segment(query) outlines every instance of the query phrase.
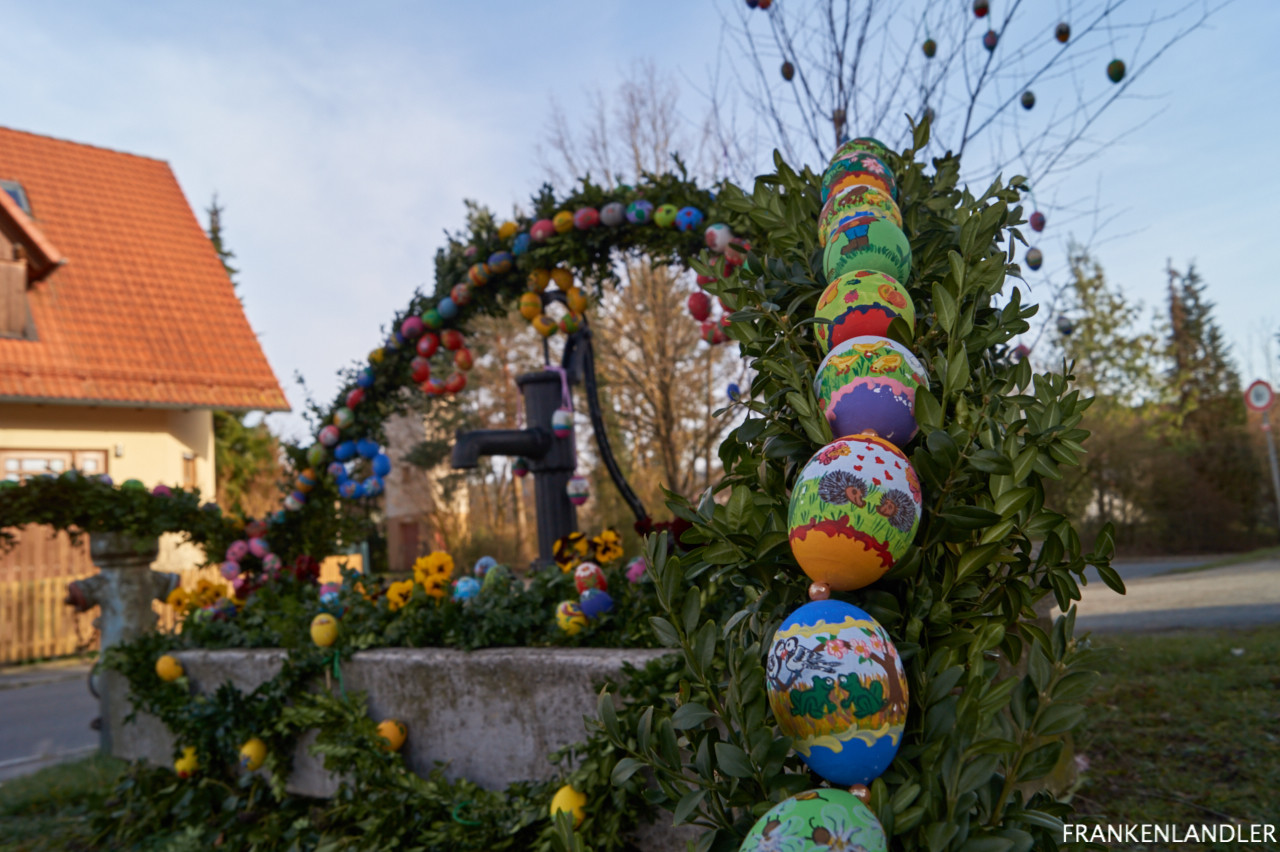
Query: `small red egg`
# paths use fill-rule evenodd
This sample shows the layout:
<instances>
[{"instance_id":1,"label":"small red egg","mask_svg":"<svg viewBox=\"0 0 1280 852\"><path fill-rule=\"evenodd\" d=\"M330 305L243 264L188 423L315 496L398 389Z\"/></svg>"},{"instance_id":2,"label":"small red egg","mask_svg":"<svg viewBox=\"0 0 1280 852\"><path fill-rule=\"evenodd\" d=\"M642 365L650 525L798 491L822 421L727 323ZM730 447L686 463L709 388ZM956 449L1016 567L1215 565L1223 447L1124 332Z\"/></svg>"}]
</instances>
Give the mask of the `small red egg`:
<instances>
[{"instance_id":1,"label":"small red egg","mask_svg":"<svg viewBox=\"0 0 1280 852\"><path fill-rule=\"evenodd\" d=\"M455 372L448 377L444 383L444 390L450 393L455 394L464 389L467 383L466 374L461 372Z\"/></svg>"},{"instance_id":2,"label":"small red egg","mask_svg":"<svg viewBox=\"0 0 1280 852\"><path fill-rule=\"evenodd\" d=\"M426 381L430 378L430 366L428 361L425 357L419 356L413 359L410 363L411 371L411 377L414 382L420 384Z\"/></svg>"},{"instance_id":3,"label":"small red egg","mask_svg":"<svg viewBox=\"0 0 1280 852\"><path fill-rule=\"evenodd\" d=\"M455 329L447 329L441 333L441 343L448 351L455 351L461 348L464 344L464 339L462 334Z\"/></svg>"},{"instance_id":4,"label":"small red egg","mask_svg":"<svg viewBox=\"0 0 1280 852\"><path fill-rule=\"evenodd\" d=\"M440 341L438 336L435 333L429 332L423 335L418 341L416 345L416 350L421 357L430 358L437 351Z\"/></svg>"}]
</instances>

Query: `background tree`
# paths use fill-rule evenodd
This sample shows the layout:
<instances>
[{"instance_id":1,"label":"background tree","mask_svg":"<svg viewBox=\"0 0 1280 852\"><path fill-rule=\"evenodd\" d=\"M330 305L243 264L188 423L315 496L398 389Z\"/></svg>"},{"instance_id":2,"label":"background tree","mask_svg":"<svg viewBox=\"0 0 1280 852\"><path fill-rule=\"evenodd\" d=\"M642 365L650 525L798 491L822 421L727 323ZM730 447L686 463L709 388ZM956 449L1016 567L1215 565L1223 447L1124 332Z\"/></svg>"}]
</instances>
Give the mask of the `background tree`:
<instances>
[{"instance_id":1,"label":"background tree","mask_svg":"<svg viewBox=\"0 0 1280 852\"><path fill-rule=\"evenodd\" d=\"M248 421L250 415L215 409L213 416L217 502L226 510L242 513L251 517L262 517L276 508L280 498L276 482L283 470L279 442L261 419L251 425ZM233 287L238 290L239 284L235 277L239 270L231 265L234 254L224 243L221 219L224 208L220 206L215 193L206 211L208 218L208 235Z\"/></svg>"}]
</instances>

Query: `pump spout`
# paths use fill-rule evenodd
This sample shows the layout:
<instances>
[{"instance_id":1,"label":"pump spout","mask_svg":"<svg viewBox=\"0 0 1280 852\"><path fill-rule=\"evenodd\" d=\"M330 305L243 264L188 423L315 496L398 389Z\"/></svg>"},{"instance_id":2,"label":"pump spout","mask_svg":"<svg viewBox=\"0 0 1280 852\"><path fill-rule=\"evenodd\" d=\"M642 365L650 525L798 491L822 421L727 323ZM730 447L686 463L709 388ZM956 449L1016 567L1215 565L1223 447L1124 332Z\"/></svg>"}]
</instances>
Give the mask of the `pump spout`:
<instances>
[{"instance_id":1,"label":"pump spout","mask_svg":"<svg viewBox=\"0 0 1280 852\"><path fill-rule=\"evenodd\" d=\"M528 428L521 430L495 430L457 431L451 457L451 464L454 469L469 469L477 467L481 456L521 456L533 460L543 459L552 447L552 435L543 428Z\"/></svg>"}]
</instances>

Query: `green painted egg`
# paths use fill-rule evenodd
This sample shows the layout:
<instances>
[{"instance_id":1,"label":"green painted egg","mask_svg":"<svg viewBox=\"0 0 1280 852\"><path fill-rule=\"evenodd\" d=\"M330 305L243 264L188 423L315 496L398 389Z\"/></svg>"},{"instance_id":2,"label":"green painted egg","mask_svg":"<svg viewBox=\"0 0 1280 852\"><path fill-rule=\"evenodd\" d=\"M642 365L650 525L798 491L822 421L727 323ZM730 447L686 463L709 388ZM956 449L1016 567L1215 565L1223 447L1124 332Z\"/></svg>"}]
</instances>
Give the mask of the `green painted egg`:
<instances>
[{"instance_id":1,"label":"green painted egg","mask_svg":"<svg viewBox=\"0 0 1280 852\"><path fill-rule=\"evenodd\" d=\"M819 243L825 245L831 234L860 214L871 214L878 218L887 219L902 228L902 216L897 203L884 191L868 185L855 185L834 193L827 198L819 217Z\"/></svg>"},{"instance_id":2,"label":"green painted egg","mask_svg":"<svg viewBox=\"0 0 1280 852\"><path fill-rule=\"evenodd\" d=\"M834 160L858 152L868 152L888 162L887 157L890 149L883 142L871 137L859 137L843 143L836 151L832 158Z\"/></svg>"},{"instance_id":3,"label":"green painted egg","mask_svg":"<svg viewBox=\"0 0 1280 852\"><path fill-rule=\"evenodd\" d=\"M770 809L756 822L740 847L740 852L832 852L839 849L848 852L886 852L888 847L885 832L875 815L860 799L845 790L822 788L801 793L787 799Z\"/></svg>"},{"instance_id":4,"label":"green painted egg","mask_svg":"<svg viewBox=\"0 0 1280 852\"><path fill-rule=\"evenodd\" d=\"M922 504L918 480L906 456L889 441L864 434L838 439L819 450L806 465L793 488L789 506L789 542L800 569L815 582L828 584L835 591L847 591L862 588L878 580L907 552L918 528Z\"/></svg>"},{"instance_id":5,"label":"green painted egg","mask_svg":"<svg viewBox=\"0 0 1280 852\"><path fill-rule=\"evenodd\" d=\"M832 281L848 273L859 270L869 270L881 272L900 282L908 282L911 269L911 247L903 231L891 221L876 219L849 225L830 234L823 253L823 268L828 281Z\"/></svg>"},{"instance_id":6,"label":"green painted egg","mask_svg":"<svg viewBox=\"0 0 1280 852\"><path fill-rule=\"evenodd\" d=\"M901 317L914 332L915 312L913 303L903 286L890 276L870 270L859 270L840 277L831 282L820 296L815 316L831 321L831 325L817 324L817 337L824 355L833 346L855 337L871 335L885 336L892 319Z\"/></svg>"},{"instance_id":7,"label":"green painted egg","mask_svg":"<svg viewBox=\"0 0 1280 852\"><path fill-rule=\"evenodd\" d=\"M672 204L663 204L656 209L653 218L654 222L660 227L665 228L673 227L678 214L678 210L676 206Z\"/></svg>"}]
</instances>

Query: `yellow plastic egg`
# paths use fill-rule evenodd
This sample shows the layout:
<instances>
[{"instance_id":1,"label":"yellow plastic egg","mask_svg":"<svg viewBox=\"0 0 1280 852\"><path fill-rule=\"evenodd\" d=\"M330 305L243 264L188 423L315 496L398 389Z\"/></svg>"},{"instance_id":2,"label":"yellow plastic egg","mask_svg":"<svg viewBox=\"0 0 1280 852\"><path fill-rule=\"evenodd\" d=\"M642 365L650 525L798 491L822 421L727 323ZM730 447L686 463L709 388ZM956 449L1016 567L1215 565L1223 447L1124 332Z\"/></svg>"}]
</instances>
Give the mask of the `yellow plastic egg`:
<instances>
[{"instance_id":1,"label":"yellow plastic egg","mask_svg":"<svg viewBox=\"0 0 1280 852\"><path fill-rule=\"evenodd\" d=\"M163 655L157 659L155 666L156 673L163 681L170 682L176 680L184 675L184 669L180 662L174 657L170 655Z\"/></svg>"},{"instance_id":2,"label":"yellow plastic egg","mask_svg":"<svg viewBox=\"0 0 1280 852\"><path fill-rule=\"evenodd\" d=\"M545 315L540 315L531 321L533 326L544 338L548 338L554 334L558 328L558 324Z\"/></svg>"},{"instance_id":3,"label":"yellow plastic egg","mask_svg":"<svg viewBox=\"0 0 1280 852\"><path fill-rule=\"evenodd\" d=\"M310 635L316 645L320 647L328 647L333 645L337 640L339 629L338 623L335 617L328 613L321 613L314 617L310 627Z\"/></svg>"},{"instance_id":4,"label":"yellow plastic egg","mask_svg":"<svg viewBox=\"0 0 1280 852\"><path fill-rule=\"evenodd\" d=\"M573 288L573 275L570 270L562 268L556 268L550 271L550 276L552 280L561 291L568 292Z\"/></svg>"},{"instance_id":5,"label":"yellow plastic egg","mask_svg":"<svg viewBox=\"0 0 1280 852\"><path fill-rule=\"evenodd\" d=\"M571 212L567 211L561 211L556 213L552 220L555 232L561 234L567 233L573 229L573 216Z\"/></svg>"},{"instance_id":6,"label":"yellow plastic egg","mask_svg":"<svg viewBox=\"0 0 1280 852\"><path fill-rule=\"evenodd\" d=\"M504 240L509 239L515 236L518 230L518 225L512 221L505 221L499 226L498 233L499 238Z\"/></svg>"},{"instance_id":7,"label":"yellow plastic egg","mask_svg":"<svg viewBox=\"0 0 1280 852\"><path fill-rule=\"evenodd\" d=\"M555 794L550 805L550 812L553 819L558 812L565 811L571 813L574 819L575 827L580 826L585 817L586 796L569 785L564 785Z\"/></svg>"},{"instance_id":8,"label":"yellow plastic egg","mask_svg":"<svg viewBox=\"0 0 1280 852\"><path fill-rule=\"evenodd\" d=\"M267 753L266 745L261 739L254 737L245 742L240 749L240 764L241 768L251 772L260 768L265 760Z\"/></svg>"},{"instance_id":9,"label":"yellow plastic egg","mask_svg":"<svg viewBox=\"0 0 1280 852\"><path fill-rule=\"evenodd\" d=\"M179 777L185 779L192 775L198 770L199 766L195 747L184 747L182 756L174 762L174 768Z\"/></svg>"},{"instance_id":10,"label":"yellow plastic egg","mask_svg":"<svg viewBox=\"0 0 1280 852\"><path fill-rule=\"evenodd\" d=\"M588 298L581 288L577 287L573 287L567 291L566 298L567 305L572 313L581 315L588 307Z\"/></svg>"},{"instance_id":11,"label":"yellow plastic egg","mask_svg":"<svg viewBox=\"0 0 1280 852\"><path fill-rule=\"evenodd\" d=\"M537 293L544 291L550 282L551 278L551 274L550 270L544 269L535 269L529 273L527 280L527 285L529 290Z\"/></svg>"},{"instance_id":12,"label":"yellow plastic egg","mask_svg":"<svg viewBox=\"0 0 1280 852\"><path fill-rule=\"evenodd\" d=\"M542 311L542 300L538 293L534 292L525 292L521 297L519 301L519 313L527 320L532 321L540 315Z\"/></svg>"},{"instance_id":13,"label":"yellow plastic egg","mask_svg":"<svg viewBox=\"0 0 1280 852\"><path fill-rule=\"evenodd\" d=\"M377 727L378 734L386 741L384 748L389 751L395 752L401 748L407 737L407 730L404 724L396 720L388 720L381 721Z\"/></svg>"}]
</instances>

